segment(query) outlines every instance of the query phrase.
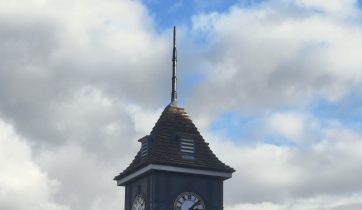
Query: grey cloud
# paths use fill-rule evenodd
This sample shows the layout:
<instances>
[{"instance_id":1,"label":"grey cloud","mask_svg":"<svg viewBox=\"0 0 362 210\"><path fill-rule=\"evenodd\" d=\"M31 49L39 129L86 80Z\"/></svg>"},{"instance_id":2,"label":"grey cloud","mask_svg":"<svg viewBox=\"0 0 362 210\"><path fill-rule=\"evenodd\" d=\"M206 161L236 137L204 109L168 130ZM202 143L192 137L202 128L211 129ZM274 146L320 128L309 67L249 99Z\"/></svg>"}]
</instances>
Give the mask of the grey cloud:
<instances>
[{"instance_id":1,"label":"grey cloud","mask_svg":"<svg viewBox=\"0 0 362 210\"><path fill-rule=\"evenodd\" d=\"M193 30L208 37L208 48L199 60L209 64L203 66L209 77L197 87L190 99L192 107L198 107L197 104L204 103L209 104L208 108L196 109L195 113L211 115L216 112L232 109L251 114L265 113L280 108L291 107L303 109L317 98L322 98L332 101L338 101L358 84L362 83L361 76L358 71L362 64L359 60L355 60L351 57L344 59L338 59L355 50L344 46L360 46L361 42L355 38L359 36L360 24L350 24L350 17L343 16L333 19L330 14L320 14L312 13L297 17L291 17L289 6L286 11L276 3L265 4L253 9L235 7L225 14L212 13L195 16ZM344 45L340 43L350 43Z\"/></svg>"},{"instance_id":2,"label":"grey cloud","mask_svg":"<svg viewBox=\"0 0 362 210\"><path fill-rule=\"evenodd\" d=\"M264 143L256 143L252 145L244 145L239 147L231 143L225 144L225 137L218 137L219 140L210 144L218 156L223 157L227 163L237 169L233 179L227 181L225 185L225 199L228 204L236 204L241 202L248 203L258 203L269 202L281 204L294 201L298 199L313 199L319 196L351 196L355 194L360 195L360 190L362 186L360 175L362 167L361 163L362 157L359 150L356 148L361 148L362 137L360 133L344 128L332 126L321 130L321 139L315 139L309 140L316 134L308 135L308 129L304 138L310 143L305 145L301 145L293 147L269 145Z\"/></svg>"},{"instance_id":3,"label":"grey cloud","mask_svg":"<svg viewBox=\"0 0 362 210\"><path fill-rule=\"evenodd\" d=\"M57 30L51 26L52 22L43 21L40 17L36 18L24 16L24 20L15 20L10 17L4 18L0 21L1 27L0 38L2 41L0 53L1 58L4 62L0 63L0 86L1 108L0 113L5 117L16 123L21 129L24 135L32 135L36 134L38 138L53 138L57 135L50 135L48 131L53 130L49 126L49 120L51 113L47 107L51 100L57 92L54 88L55 86L50 79L49 61L58 44L57 37Z\"/></svg>"},{"instance_id":4,"label":"grey cloud","mask_svg":"<svg viewBox=\"0 0 362 210\"><path fill-rule=\"evenodd\" d=\"M127 107L131 104L147 104L145 111L158 109L167 90L164 86L167 85L168 69L162 55L167 54L166 43L162 37L158 38L152 31L146 31L149 27L140 27L131 34L124 33L121 28L113 34L108 32L105 25L99 27L94 33L105 34L109 36L95 36L88 27L93 20L85 20L76 31L66 17L73 11L53 11L53 6L49 5L44 8L53 12L36 12L35 3L24 10L22 4L18 6L22 12L5 12L0 21L0 72L0 117L13 125L18 134L24 137L26 144L31 146L34 163L47 173L50 179L59 182L58 191L48 198L73 209L119 209L122 205L123 192L111 179L131 161L139 146L136 140L146 134L135 130L135 121ZM126 46L120 49L113 45L115 40ZM19 205L9 200L14 209L20 209ZM126 2L117 4L120 8L129 6ZM91 4L84 4L85 8L98 6ZM27 205L31 210L37 207ZM83 46L84 40L90 41ZM36 192L29 190L29 195ZM134 20L128 19L131 25ZM83 37L76 36L83 33ZM133 40L133 36L140 36ZM154 44L158 45L150 49Z\"/></svg>"},{"instance_id":5,"label":"grey cloud","mask_svg":"<svg viewBox=\"0 0 362 210\"><path fill-rule=\"evenodd\" d=\"M63 112L70 117L65 103L71 103L82 89L92 87L99 90L106 97L114 98L120 101L130 101L134 103L146 103L153 109L158 108L167 88L163 88L167 82L163 77L168 77L160 59L153 59L156 55L165 53L162 49L156 53L151 53L149 49L144 50L150 53L142 54L132 60L117 55L117 52L104 46L100 49L89 47L89 51L82 52L87 49L69 49L74 41L68 39L66 30L61 30L65 26L56 21L47 20L46 16L34 17L25 15L15 18L10 16L2 18L0 36L2 43L0 54L1 58L0 75L1 80L0 85L0 111L1 115L14 123L20 132L34 140L58 144L67 139L66 135L57 129L57 124L61 124ZM63 42L71 42L66 44ZM70 110L76 112L78 110Z\"/></svg>"},{"instance_id":6,"label":"grey cloud","mask_svg":"<svg viewBox=\"0 0 362 210\"><path fill-rule=\"evenodd\" d=\"M351 204L347 204L339 206L335 208L332 209L334 210L360 210L362 207L362 203L353 203Z\"/></svg>"}]
</instances>

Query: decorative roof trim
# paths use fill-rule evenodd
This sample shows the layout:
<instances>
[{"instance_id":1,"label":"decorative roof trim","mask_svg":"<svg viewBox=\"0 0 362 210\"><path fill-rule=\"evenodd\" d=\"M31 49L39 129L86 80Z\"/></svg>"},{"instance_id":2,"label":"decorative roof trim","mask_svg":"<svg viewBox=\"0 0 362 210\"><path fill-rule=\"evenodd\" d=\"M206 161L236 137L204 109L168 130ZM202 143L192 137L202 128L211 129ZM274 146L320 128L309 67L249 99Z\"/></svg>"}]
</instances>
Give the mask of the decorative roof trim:
<instances>
[{"instance_id":1,"label":"decorative roof trim","mask_svg":"<svg viewBox=\"0 0 362 210\"><path fill-rule=\"evenodd\" d=\"M227 179L232 177L232 173L225 172L221 172L206 170L188 168L172 166L171 166L151 164L147 166L133 173L132 173L125 177L121 179L117 180L117 185L120 186L124 185L127 182L143 174L152 170L156 170L173 172L184 173L202 175L206 175L210 176L221 177Z\"/></svg>"}]
</instances>

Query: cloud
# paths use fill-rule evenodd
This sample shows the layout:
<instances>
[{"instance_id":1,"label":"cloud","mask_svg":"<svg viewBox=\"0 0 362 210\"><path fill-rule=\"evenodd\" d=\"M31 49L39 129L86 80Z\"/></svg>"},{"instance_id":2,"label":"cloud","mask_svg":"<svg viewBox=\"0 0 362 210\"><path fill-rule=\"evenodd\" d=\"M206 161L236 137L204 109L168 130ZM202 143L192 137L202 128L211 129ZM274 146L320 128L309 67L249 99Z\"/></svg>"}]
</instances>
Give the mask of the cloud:
<instances>
[{"instance_id":1,"label":"cloud","mask_svg":"<svg viewBox=\"0 0 362 210\"><path fill-rule=\"evenodd\" d=\"M306 144L295 146L281 145L277 145L260 142L246 145L239 145L226 140L225 136L218 136L213 133L207 133L206 137L211 143L211 147L217 155L237 170L232 179L227 181L225 187L225 197L226 203L235 205L242 203L247 204L244 208L250 204L255 204L258 208L264 205L268 205L271 209L277 208L270 204L284 204L298 200L308 200L318 198L318 196L335 197L341 196L341 201L351 195L360 196L360 190L362 187L362 183L359 177L362 161L362 156L358 148L362 147L362 134L342 126L337 123L331 123L326 126L322 127L318 130L319 134L309 134L308 129L302 132L302 141L307 142ZM327 205L327 200L324 204L322 201L316 208L303 208L306 209L322 209L323 205ZM276 209L284 209L281 206Z\"/></svg>"},{"instance_id":2,"label":"cloud","mask_svg":"<svg viewBox=\"0 0 362 210\"><path fill-rule=\"evenodd\" d=\"M91 88L96 89L106 96L117 98L120 102L147 103L153 108L157 108L162 100L162 95L150 93L163 93L167 89L162 87L169 80L163 79L161 75L167 76L163 70L163 60L154 58L167 53L165 41L150 30L153 22L148 21L147 11L139 4L131 1L108 1L100 2L78 1L74 3L70 1L48 2L30 1L26 3L16 2L9 3L2 1L0 5L2 12L0 37L2 41L0 54L5 62L0 63L0 95L2 99L0 103L0 112L3 118L15 121L14 127L34 140L60 142L62 138L54 123L60 120L54 117L63 114L65 110L59 110L59 104L72 100L75 93L85 88Z\"/></svg>"},{"instance_id":3,"label":"cloud","mask_svg":"<svg viewBox=\"0 0 362 210\"><path fill-rule=\"evenodd\" d=\"M355 10L355 7L357 3L355 0L342 1L336 0L328 1L328 2L321 0L314 0L316 1L308 0L295 0L296 4L302 7L309 9L318 9L325 12L334 13L343 13L343 15L347 15L347 14L342 12L351 12Z\"/></svg>"},{"instance_id":4,"label":"cloud","mask_svg":"<svg viewBox=\"0 0 362 210\"><path fill-rule=\"evenodd\" d=\"M59 190L55 197L57 201L68 205L73 209L92 209L97 210L102 206L103 209L119 209L123 207L124 197L124 192L116 186L115 182L112 179L116 174L120 167L125 167L127 162L130 161L129 158L119 158L115 161L109 158L103 158L95 153L88 152L82 148L80 144L70 144L59 149L42 151L37 157L37 161L41 167L46 169L50 176L58 178L62 183L58 190Z\"/></svg>"},{"instance_id":5,"label":"cloud","mask_svg":"<svg viewBox=\"0 0 362 210\"><path fill-rule=\"evenodd\" d=\"M304 131L304 126L303 119L302 117L292 113L275 113L269 118L268 123L271 129L273 130L284 137L292 140L298 142L298 140L302 138L302 135Z\"/></svg>"},{"instance_id":6,"label":"cloud","mask_svg":"<svg viewBox=\"0 0 362 210\"><path fill-rule=\"evenodd\" d=\"M27 144L25 139L17 135L11 125L3 121L0 121L0 172L0 209L16 210L29 209L52 210L69 210L70 208L66 205L55 202L54 197L58 190L61 184L58 180L49 178L46 172L41 170L41 169L32 159L32 154L31 150Z\"/></svg>"},{"instance_id":7,"label":"cloud","mask_svg":"<svg viewBox=\"0 0 362 210\"><path fill-rule=\"evenodd\" d=\"M362 206L362 201L360 195L352 195L348 196L344 196L340 197L332 196L319 196L314 198L308 199L301 199L293 200L293 202L282 204L273 203L269 202L257 203L250 203L240 204L232 206L228 206L224 209L233 210L261 210L259 209L268 210L318 210L322 209L339 210L359 210Z\"/></svg>"},{"instance_id":8,"label":"cloud","mask_svg":"<svg viewBox=\"0 0 362 210\"><path fill-rule=\"evenodd\" d=\"M211 115L221 110L235 109L248 113L257 113L290 107L303 109L316 100L322 98L332 103L341 100L343 96L361 86L362 80L360 56L362 43L360 39L362 29L359 21L360 15L347 15L338 15L334 13L321 13L310 8L314 5L329 11L327 4L334 7L332 2L324 3L320 1L273 1L261 3L253 8L235 6L225 13L210 13L193 16L193 33L206 37L207 43L205 52L199 60L204 61L203 71L207 75L207 79L202 82L193 93L190 100L193 108L202 102L208 104L207 108L203 107L196 110L195 113ZM346 10L357 9L354 2L332 1L344 5L339 8Z\"/></svg>"}]
</instances>

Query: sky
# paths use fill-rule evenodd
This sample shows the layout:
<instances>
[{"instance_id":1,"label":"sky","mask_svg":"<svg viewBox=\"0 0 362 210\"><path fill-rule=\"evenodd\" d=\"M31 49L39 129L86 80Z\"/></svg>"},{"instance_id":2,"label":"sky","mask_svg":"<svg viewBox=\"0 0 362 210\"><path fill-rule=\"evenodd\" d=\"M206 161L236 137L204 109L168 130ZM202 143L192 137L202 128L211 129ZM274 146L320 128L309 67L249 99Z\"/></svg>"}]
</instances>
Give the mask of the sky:
<instances>
[{"instance_id":1,"label":"sky","mask_svg":"<svg viewBox=\"0 0 362 210\"><path fill-rule=\"evenodd\" d=\"M224 182L224 210L362 210L362 17L362 1L350 0L178 0L174 1L156 0L26 0L0 0L0 210L118 210L124 208L124 188L117 187L113 177L126 167L140 148L138 139L149 133L163 110L170 101L171 79L172 27L177 25L178 69L178 96L180 106L184 107L216 155L224 162L236 169L231 179Z\"/></svg>"}]
</instances>

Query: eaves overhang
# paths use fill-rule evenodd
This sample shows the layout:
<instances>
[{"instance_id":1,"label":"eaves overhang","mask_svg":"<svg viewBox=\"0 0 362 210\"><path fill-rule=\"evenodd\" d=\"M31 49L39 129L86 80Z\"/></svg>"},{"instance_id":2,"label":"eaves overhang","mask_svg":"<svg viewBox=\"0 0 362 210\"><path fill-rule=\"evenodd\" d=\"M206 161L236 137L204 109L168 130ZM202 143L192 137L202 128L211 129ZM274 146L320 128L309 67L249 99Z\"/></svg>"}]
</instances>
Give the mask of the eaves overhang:
<instances>
[{"instance_id":1,"label":"eaves overhang","mask_svg":"<svg viewBox=\"0 0 362 210\"><path fill-rule=\"evenodd\" d=\"M118 187L119 186L125 186L125 184L134 179L142 175L154 170L171 172L182 173L198 175L203 175L210 176L219 177L223 179L228 179L232 177L232 173L228 172L224 172L208 170L189 168L188 168L176 166L160 165L156 164L150 164L145 167L138 170L120 179L116 179Z\"/></svg>"}]
</instances>

